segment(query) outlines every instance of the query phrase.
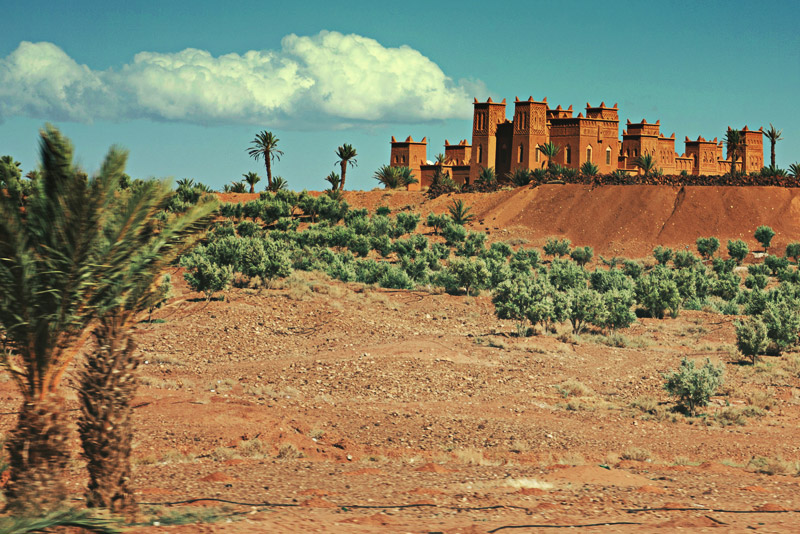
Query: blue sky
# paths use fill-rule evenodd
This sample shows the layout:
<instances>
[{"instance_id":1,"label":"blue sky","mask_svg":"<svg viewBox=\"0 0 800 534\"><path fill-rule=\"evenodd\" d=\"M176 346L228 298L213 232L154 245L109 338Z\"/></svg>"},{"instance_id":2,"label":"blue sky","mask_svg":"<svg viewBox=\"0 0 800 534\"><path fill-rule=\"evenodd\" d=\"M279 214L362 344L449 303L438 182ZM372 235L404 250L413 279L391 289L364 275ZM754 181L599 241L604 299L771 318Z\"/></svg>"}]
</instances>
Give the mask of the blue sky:
<instances>
[{"instance_id":1,"label":"blue sky","mask_svg":"<svg viewBox=\"0 0 800 534\"><path fill-rule=\"evenodd\" d=\"M246 149L257 132L266 129L278 135L284 155L273 169L296 189L324 189L324 176L335 169L335 147L348 142L358 149L358 166L348 173L348 188L371 189L378 184L371 178L377 167L389 161L389 137L428 137L428 159L441 152L445 137L452 142L471 137L471 99L533 98L582 110L586 103L619 103L621 121L661 120L662 133L677 133L676 151L682 152L684 136L721 137L727 125L782 128L784 140L777 144L777 164L784 167L800 159L800 114L796 102L800 78L800 2L633 1L627 2L536 1L516 2L405 3L308 1L303 3L183 1L114 3L94 1L30 1L4 4L4 29L0 37L0 153L16 156L27 172L37 161L37 129L51 121L73 140L80 163L89 170L96 170L109 146L117 143L131 150L128 171L133 177L191 177L218 188L252 170L264 175L263 164L247 157Z\"/></svg>"}]
</instances>

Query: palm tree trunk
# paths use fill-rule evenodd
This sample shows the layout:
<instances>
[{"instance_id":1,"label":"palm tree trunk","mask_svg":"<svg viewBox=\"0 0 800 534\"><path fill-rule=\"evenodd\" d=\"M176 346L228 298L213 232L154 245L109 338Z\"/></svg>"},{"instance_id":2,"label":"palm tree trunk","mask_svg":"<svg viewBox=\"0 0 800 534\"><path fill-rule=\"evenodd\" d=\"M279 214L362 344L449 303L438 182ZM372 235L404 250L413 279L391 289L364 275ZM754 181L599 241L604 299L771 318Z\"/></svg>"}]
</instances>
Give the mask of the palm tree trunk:
<instances>
[{"instance_id":1,"label":"palm tree trunk","mask_svg":"<svg viewBox=\"0 0 800 534\"><path fill-rule=\"evenodd\" d=\"M736 155L736 150L731 151L731 176L735 175L736 171L736 159L737 153Z\"/></svg>"},{"instance_id":2,"label":"palm tree trunk","mask_svg":"<svg viewBox=\"0 0 800 534\"><path fill-rule=\"evenodd\" d=\"M771 140L771 154L770 152L771 158L771 167L775 169L775 148L776 142L775 140Z\"/></svg>"},{"instance_id":3,"label":"palm tree trunk","mask_svg":"<svg viewBox=\"0 0 800 534\"><path fill-rule=\"evenodd\" d=\"M265 163L267 175L268 183L268 189L271 190L272 188L272 180L271 167L271 163L269 155L265 155Z\"/></svg>"},{"instance_id":4,"label":"palm tree trunk","mask_svg":"<svg viewBox=\"0 0 800 534\"><path fill-rule=\"evenodd\" d=\"M58 508L66 501L68 493L64 481L70 457L69 432L64 409L64 399L54 394L49 394L42 399L30 400L24 403L20 411L17 426L12 432L7 443L11 473L9 481L4 489L8 509L16 514L37 514Z\"/></svg>"},{"instance_id":5,"label":"palm tree trunk","mask_svg":"<svg viewBox=\"0 0 800 534\"><path fill-rule=\"evenodd\" d=\"M251 194L255 193L255 185L254 183L250 183L250 192Z\"/></svg>"},{"instance_id":6,"label":"palm tree trunk","mask_svg":"<svg viewBox=\"0 0 800 534\"><path fill-rule=\"evenodd\" d=\"M341 178L340 185L339 189L343 191L344 191L345 183L345 179L347 164L347 162L343 160L340 164L341 166Z\"/></svg>"},{"instance_id":7,"label":"palm tree trunk","mask_svg":"<svg viewBox=\"0 0 800 534\"><path fill-rule=\"evenodd\" d=\"M81 413L78 425L90 480L86 496L88 506L107 508L112 511L120 511L133 504L133 494L130 487L131 471L130 457L133 431L131 401L137 386L135 371L139 362L135 354L135 346L125 316L114 316L103 320L95 332L96 350L87 356L87 362L80 375L80 395Z\"/></svg>"}]
</instances>

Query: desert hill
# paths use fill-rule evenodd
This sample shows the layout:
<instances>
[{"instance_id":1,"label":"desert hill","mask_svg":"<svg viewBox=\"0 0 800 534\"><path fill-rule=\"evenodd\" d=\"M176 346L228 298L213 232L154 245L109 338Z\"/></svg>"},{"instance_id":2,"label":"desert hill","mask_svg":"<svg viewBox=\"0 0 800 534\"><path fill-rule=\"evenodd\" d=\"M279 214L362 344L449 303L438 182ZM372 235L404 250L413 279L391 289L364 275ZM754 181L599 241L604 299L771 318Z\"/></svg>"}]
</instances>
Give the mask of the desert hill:
<instances>
[{"instance_id":1,"label":"desert hill","mask_svg":"<svg viewBox=\"0 0 800 534\"><path fill-rule=\"evenodd\" d=\"M696 237L715 236L721 240L723 250L727 239L744 239L753 251L759 247L752 234L758 225L768 225L777 232L772 244L774 250L782 250L787 243L800 238L800 188L754 187L690 186L678 188L666 186L609 186L567 185L525 187L491 193L448 194L431 200L420 192L375 190L371 191L346 191L345 200L353 207L373 210L379 206L388 206L394 211L406 209L425 215L430 212L443 213L454 198L463 199L477 217L471 228L489 233L491 240L525 239L533 246L541 246L548 236L568 237L575 245L594 247L597 254L633 257L647 256L656 245L693 248ZM227 194L220 197L226 202L245 202L259 197L251 194Z\"/></svg>"}]
</instances>

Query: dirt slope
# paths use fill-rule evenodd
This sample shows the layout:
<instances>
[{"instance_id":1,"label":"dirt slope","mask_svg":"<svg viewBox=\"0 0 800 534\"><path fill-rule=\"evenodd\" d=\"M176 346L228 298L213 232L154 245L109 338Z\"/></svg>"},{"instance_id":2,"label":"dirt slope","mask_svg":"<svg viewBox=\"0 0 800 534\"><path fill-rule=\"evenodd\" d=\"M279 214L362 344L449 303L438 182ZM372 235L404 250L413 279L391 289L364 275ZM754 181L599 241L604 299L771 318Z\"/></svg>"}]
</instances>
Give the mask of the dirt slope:
<instances>
[{"instance_id":1,"label":"dirt slope","mask_svg":"<svg viewBox=\"0 0 800 534\"><path fill-rule=\"evenodd\" d=\"M727 187L607 186L595 188L585 185L545 185L534 188L527 187L490 193L450 194L432 200L417 192L373 190L346 192L346 200L352 207L374 209L378 206L389 206L394 212L406 208L425 216L430 212L443 213L454 199L462 199L478 217L471 228L488 232L493 240L519 238L528 240L531 245L541 246L548 236L566 236L576 245L588 245L594 247L596 253L606 255L647 256L657 244L673 247L692 246L698 236L716 236L721 240L723 250L728 239L745 239L753 251L760 247L752 236L757 225L769 225L776 231L773 248L780 251L787 243L800 238L800 189L769 187ZM225 201L250 200L253 195L225 195Z\"/></svg>"}]
</instances>

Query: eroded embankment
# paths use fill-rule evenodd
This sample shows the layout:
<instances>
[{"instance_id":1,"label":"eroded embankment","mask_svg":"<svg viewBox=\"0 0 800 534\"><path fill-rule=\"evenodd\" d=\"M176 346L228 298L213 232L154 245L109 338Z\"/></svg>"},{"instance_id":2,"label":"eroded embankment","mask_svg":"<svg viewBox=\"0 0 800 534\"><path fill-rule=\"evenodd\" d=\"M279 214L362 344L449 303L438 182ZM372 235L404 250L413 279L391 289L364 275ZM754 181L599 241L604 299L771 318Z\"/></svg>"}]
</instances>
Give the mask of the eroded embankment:
<instances>
[{"instance_id":1,"label":"eroded embankment","mask_svg":"<svg viewBox=\"0 0 800 534\"><path fill-rule=\"evenodd\" d=\"M435 199L427 199L423 193L400 191L348 191L345 198L352 207L374 209L385 204L394 211L408 207L424 216L430 212L443 213L454 198L463 199L477 217L471 228L489 232L492 240L499 239L523 238L533 245L540 246L548 236L568 237L576 245L588 245L594 247L596 253L605 255L646 256L658 244L672 247L693 246L698 236L716 236L721 240L723 250L728 239L744 239L754 251L759 246L752 236L757 225L768 225L776 231L772 249L780 251L789 241L800 240L800 189L772 187L744 187L690 186L681 188L665 186L604 186L595 188L585 185L546 185L533 188L520 188L509 191L444 195Z\"/></svg>"}]
</instances>

